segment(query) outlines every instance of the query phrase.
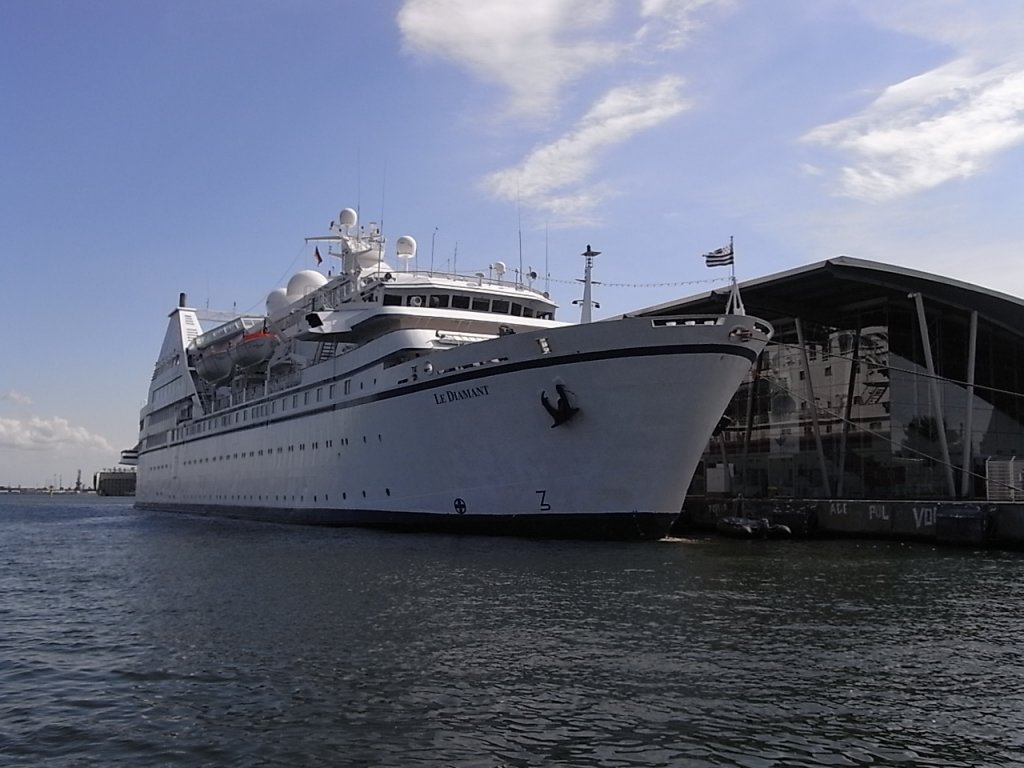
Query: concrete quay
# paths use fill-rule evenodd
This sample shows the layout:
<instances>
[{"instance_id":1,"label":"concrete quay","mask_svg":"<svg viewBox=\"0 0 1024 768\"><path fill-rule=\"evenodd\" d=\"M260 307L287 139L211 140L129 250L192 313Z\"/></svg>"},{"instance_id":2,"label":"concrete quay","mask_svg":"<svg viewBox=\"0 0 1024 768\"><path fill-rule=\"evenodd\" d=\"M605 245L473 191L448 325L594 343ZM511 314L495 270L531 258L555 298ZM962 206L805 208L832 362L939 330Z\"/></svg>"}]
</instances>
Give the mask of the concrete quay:
<instances>
[{"instance_id":1,"label":"concrete quay","mask_svg":"<svg viewBox=\"0 0 1024 768\"><path fill-rule=\"evenodd\" d=\"M795 537L826 538L849 537L931 542L941 544L1024 550L1024 503L1013 502L957 501L853 500L691 497L687 499L672 532L677 535L721 530L720 520L731 518L744 518L787 526Z\"/></svg>"}]
</instances>

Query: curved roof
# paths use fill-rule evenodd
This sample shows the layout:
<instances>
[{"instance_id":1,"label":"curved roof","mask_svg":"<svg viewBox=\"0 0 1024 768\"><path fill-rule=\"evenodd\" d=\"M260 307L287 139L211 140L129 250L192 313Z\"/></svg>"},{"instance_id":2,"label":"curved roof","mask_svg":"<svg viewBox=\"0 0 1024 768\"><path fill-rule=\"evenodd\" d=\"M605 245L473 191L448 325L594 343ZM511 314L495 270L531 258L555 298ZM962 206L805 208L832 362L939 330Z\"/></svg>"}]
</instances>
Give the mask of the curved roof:
<instances>
[{"instance_id":1,"label":"curved roof","mask_svg":"<svg viewBox=\"0 0 1024 768\"><path fill-rule=\"evenodd\" d=\"M952 309L967 313L976 309L979 315L1017 335L1024 334L1024 300L964 282L903 267L844 256L839 256L821 262L740 283L740 291L747 313L771 322L798 316L828 324L836 315L855 311L860 307L875 303L880 298L907 298L910 293L920 292L926 303L938 302ZM677 313L706 313L722 311L730 291L728 285L710 292L657 305L629 314L638 315L663 315Z\"/></svg>"}]
</instances>

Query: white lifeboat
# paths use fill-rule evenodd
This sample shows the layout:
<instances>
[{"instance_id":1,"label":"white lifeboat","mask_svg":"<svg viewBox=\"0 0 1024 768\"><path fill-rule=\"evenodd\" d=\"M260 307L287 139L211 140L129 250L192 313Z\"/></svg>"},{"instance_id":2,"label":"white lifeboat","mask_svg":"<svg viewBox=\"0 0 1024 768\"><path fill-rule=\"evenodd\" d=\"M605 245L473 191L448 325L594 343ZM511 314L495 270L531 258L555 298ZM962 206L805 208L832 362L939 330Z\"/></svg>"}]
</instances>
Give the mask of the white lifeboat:
<instances>
[{"instance_id":1,"label":"white lifeboat","mask_svg":"<svg viewBox=\"0 0 1024 768\"><path fill-rule=\"evenodd\" d=\"M230 377L235 366L227 347L220 345L212 347L207 347L201 350L196 354L195 361L196 370L201 378L214 383L222 381Z\"/></svg>"},{"instance_id":2,"label":"white lifeboat","mask_svg":"<svg viewBox=\"0 0 1024 768\"><path fill-rule=\"evenodd\" d=\"M266 361L272 356L279 341L277 335L263 329L259 329L245 334L228 349L232 361L240 368L248 368Z\"/></svg>"}]
</instances>

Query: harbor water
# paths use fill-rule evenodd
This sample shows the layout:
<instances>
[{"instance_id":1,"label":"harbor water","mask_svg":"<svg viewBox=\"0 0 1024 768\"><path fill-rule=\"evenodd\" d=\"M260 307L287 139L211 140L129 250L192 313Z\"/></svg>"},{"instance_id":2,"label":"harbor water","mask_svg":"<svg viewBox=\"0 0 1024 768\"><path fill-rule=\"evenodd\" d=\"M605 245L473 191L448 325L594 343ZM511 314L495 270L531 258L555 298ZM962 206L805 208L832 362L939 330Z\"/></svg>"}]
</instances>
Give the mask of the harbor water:
<instances>
[{"instance_id":1,"label":"harbor water","mask_svg":"<svg viewBox=\"0 0 1024 768\"><path fill-rule=\"evenodd\" d=\"M713 538L642 543L545 541L294 527L137 512L129 499L5 494L0 499L0 760L3 766L362 766L492 768L511 766L1024 766L1024 555L891 542L739 541Z\"/></svg>"}]
</instances>

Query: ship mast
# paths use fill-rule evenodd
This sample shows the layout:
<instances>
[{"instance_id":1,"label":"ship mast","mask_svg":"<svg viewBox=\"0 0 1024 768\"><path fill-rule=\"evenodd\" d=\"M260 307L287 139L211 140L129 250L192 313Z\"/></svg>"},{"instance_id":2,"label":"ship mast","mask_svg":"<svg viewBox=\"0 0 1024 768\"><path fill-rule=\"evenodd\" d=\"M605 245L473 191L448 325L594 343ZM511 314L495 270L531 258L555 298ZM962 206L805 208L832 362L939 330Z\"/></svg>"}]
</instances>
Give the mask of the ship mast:
<instances>
[{"instance_id":1,"label":"ship mast","mask_svg":"<svg viewBox=\"0 0 1024 768\"><path fill-rule=\"evenodd\" d=\"M592 308L600 308L599 303L592 301L592 277L593 259L602 252L592 250L588 243L586 251L580 254L586 258L585 268L585 272L583 280L584 288L584 292L582 300L577 300L572 303L581 305L581 314L580 323L583 324L592 322Z\"/></svg>"}]
</instances>

